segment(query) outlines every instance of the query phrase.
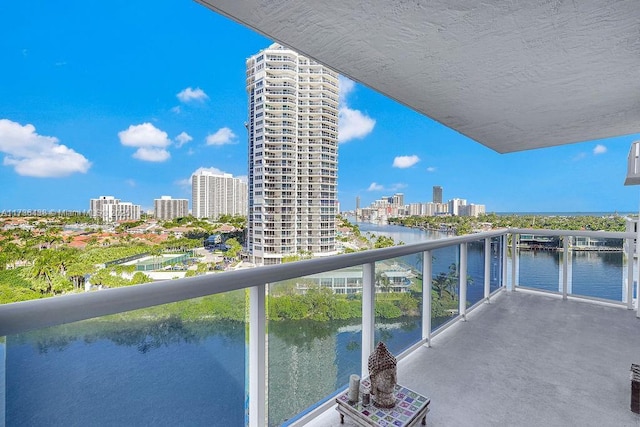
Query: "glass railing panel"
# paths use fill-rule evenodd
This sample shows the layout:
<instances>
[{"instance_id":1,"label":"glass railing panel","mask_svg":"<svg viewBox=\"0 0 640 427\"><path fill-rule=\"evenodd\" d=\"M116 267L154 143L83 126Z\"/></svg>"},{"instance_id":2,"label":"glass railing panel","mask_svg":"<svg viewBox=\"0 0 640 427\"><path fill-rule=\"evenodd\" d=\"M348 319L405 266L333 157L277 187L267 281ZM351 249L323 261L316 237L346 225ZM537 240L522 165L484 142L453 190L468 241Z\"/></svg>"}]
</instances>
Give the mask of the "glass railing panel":
<instances>
[{"instance_id":1,"label":"glass railing panel","mask_svg":"<svg viewBox=\"0 0 640 427\"><path fill-rule=\"evenodd\" d=\"M422 252L414 255L379 261L375 263L375 343L382 341L392 353L396 355L421 340L422 306Z\"/></svg>"},{"instance_id":2,"label":"glass railing panel","mask_svg":"<svg viewBox=\"0 0 640 427\"><path fill-rule=\"evenodd\" d=\"M484 266L485 262L484 258L485 250L485 244L484 240L467 243L467 305L470 306L476 303L484 298L484 284L485 270Z\"/></svg>"},{"instance_id":3,"label":"glass railing panel","mask_svg":"<svg viewBox=\"0 0 640 427\"><path fill-rule=\"evenodd\" d=\"M600 298L622 302L626 289L626 277L627 261L623 249L623 239L602 239L576 238L572 246L571 257L571 282L570 293L576 295Z\"/></svg>"},{"instance_id":4,"label":"glass railing panel","mask_svg":"<svg viewBox=\"0 0 640 427\"><path fill-rule=\"evenodd\" d=\"M504 248L502 244L502 237L495 237L490 239L491 243L490 252L490 292L493 292L503 285L503 279L502 275L503 265L503 254Z\"/></svg>"},{"instance_id":5,"label":"glass railing panel","mask_svg":"<svg viewBox=\"0 0 640 427\"><path fill-rule=\"evenodd\" d=\"M556 236L521 235L517 249L518 255L518 263L517 267L518 275L518 286L528 287L538 289L556 292L561 292L561 282L562 248L563 244L561 239Z\"/></svg>"},{"instance_id":6,"label":"glass railing panel","mask_svg":"<svg viewBox=\"0 0 640 427\"><path fill-rule=\"evenodd\" d=\"M6 425L211 425L213 419L217 425L243 425L245 421L245 291L236 291L209 297L200 298L13 335L6 336Z\"/></svg>"},{"instance_id":7,"label":"glass railing panel","mask_svg":"<svg viewBox=\"0 0 640 427\"><path fill-rule=\"evenodd\" d=\"M350 374L359 374L361 369L362 297L363 270L361 266L331 271L270 284L267 297L268 317L268 426L279 426L285 421L312 408L349 384Z\"/></svg>"},{"instance_id":8,"label":"glass railing panel","mask_svg":"<svg viewBox=\"0 0 640 427\"><path fill-rule=\"evenodd\" d=\"M431 312L432 320L432 330L436 330L441 326L454 318L459 314L459 283L458 279L459 271L459 246L454 245L432 251L432 308Z\"/></svg>"}]
</instances>

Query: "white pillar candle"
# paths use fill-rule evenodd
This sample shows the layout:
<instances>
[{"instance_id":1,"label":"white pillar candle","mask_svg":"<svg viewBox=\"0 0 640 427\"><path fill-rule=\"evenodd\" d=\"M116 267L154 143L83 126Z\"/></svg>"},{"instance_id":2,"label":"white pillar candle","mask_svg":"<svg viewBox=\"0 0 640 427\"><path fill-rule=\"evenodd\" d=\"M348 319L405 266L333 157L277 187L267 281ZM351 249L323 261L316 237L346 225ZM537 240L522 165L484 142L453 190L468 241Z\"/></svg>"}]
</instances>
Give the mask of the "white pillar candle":
<instances>
[{"instance_id":1,"label":"white pillar candle","mask_svg":"<svg viewBox=\"0 0 640 427\"><path fill-rule=\"evenodd\" d=\"M360 377L355 374L353 374L351 375L350 376L350 380L348 393L348 397L349 401L353 402L357 402L359 399Z\"/></svg>"}]
</instances>

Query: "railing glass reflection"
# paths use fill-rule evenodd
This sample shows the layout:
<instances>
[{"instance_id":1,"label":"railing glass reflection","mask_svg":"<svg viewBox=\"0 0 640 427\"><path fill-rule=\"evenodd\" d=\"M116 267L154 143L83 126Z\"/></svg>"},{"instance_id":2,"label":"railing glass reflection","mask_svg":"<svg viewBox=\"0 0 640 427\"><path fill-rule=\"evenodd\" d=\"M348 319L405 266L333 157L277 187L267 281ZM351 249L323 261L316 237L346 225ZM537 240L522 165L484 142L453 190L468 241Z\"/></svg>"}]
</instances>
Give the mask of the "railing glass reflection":
<instances>
[{"instance_id":1,"label":"railing glass reflection","mask_svg":"<svg viewBox=\"0 0 640 427\"><path fill-rule=\"evenodd\" d=\"M245 379L245 352L244 291L233 292L175 303L27 332L6 337L6 384L5 389L6 425L87 425L95 422L102 425L206 425L214 419L224 425L242 425L244 421Z\"/></svg>"},{"instance_id":2,"label":"railing glass reflection","mask_svg":"<svg viewBox=\"0 0 640 427\"><path fill-rule=\"evenodd\" d=\"M626 274L627 261L623 249L623 239L607 239L604 245L592 246L584 248L577 248L571 251L571 281L570 294L589 297L602 298L619 302L623 301L624 290L626 289Z\"/></svg>"},{"instance_id":3,"label":"railing glass reflection","mask_svg":"<svg viewBox=\"0 0 640 427\"><path fill-rule=\"evenodd\" d=\"M362 304L362 266L353 267L306 276L270 284L267 299L268 311L268 426L277 426L346 386L349 380L349 375L360 371L361 360Z\"/></svg>"},{"instance_id":4,"label":"railing glass reflection","mask_svg":"<svg viewBox=\"0 0 640 427\"><path fill-rule=\"evenodd\" d=\"M420 341L422 337L421 332L422 294L421 253L408 256L379 261L375 264L375 282L376 286L375 303L375 344L381 340L393 354L398 354Z\"/></svg>"}]
</instances>

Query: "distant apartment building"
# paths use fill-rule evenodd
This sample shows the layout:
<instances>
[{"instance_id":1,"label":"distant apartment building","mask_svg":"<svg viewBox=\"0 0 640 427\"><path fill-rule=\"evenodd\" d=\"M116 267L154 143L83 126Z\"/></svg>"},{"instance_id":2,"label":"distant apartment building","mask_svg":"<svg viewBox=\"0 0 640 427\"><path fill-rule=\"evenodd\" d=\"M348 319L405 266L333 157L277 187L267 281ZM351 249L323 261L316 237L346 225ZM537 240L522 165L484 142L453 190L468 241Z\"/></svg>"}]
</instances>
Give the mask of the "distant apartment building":
<instances>
[{"instance_id":1,"label":"distant apartment building","mask_svg":"<svg viewBox=\"0 0 640 427\"><path fill-rule=\"evenodd\" d=\"M452 216L456 216L463 215L461 212L461 207L467 205L467 200L463 199L454 198L454 199L449 200L448 204L449 208L448 210L449 212Z\"/></svg>"},{"instance_id":2,"label":"distant apartment building","mask_svg":"<svg viewBox=\"0 0 640 427\"><path fill-rule=\"evenodd\" d=\"M292 50L274 44L247 59L246 66L248 105L249 205L247 244L251 260L258 264L279 264L284 257L304 252L317 256L336 254L336 242L338 129L338 109L339 87L337 73Z\"/></svg>"},{"instance_id":3,"label":"distant apartment building","mask_svg":"<svg viewBox=\"0 0 640 427\"><path fill-rule=\"evenodd\" d=\"M485 214L485 205L471 204L466 205L460 206L459 211L459 215L462 216L472 216L476 217L482 214Z\"/></svg>"},{"instance_id":4,"label":"distant apartment building","mask_svg":"<svg viewBox=\"0 0 640 427\"><path fill-rule=\"evenodd\" d=\"M432 202L434 203L441 204L442 202L442 187L440 186L433 186Z\"/></svg>"},{"instance_id":5,"label":"distant apartment building","mask_svg":"<svg viewBox=\"0 0 640 427\"><path fill-rule=\"evenodd\" d=\"M448 203L439 203L429 202L424 204L424 215L428 216L432 216L445 215L449 214L449 207Z\"/></svg>"},{"instance_id":6,"label":"distant apartment building","mask_svg":"<svg viewBox=\"0 0 640 427\"><path fill-rule=\"evenodd\" d=\"M408 215L411 216L424 216L425 214L424 205L426 204L420 203L412 203L408 205Z\"/></svg>"},{"instance_id":7,"label":"distant apartment building","mask_svg":"<svg viewBox=\"0 0 640 427\"><path fill-rule=\"evenodd\" d=\"M192 175L192 215L197 218L208 218L217 219L222 215L247 216L247 182L238 178L234 178L231 174L221 173L215 173L208 171L200 171Z\"/></svg>"},{"instance_id":8,"label":"distant apartment building","mask_svg":"<svg viewBox=\"0 0 640 427\"><path fill-rule=\"evenodd\" d=\"M163 220L171 220L177 218L188 216L189 212L188 207L188 199L174 199L170 196L161 196L161 199L154 199L154 214L155 218Z\"/></svg>"},{"instance_id":9,"label":"distant apartment building","mask_svg":"<svg viewBox=\"0 0 640 427\"><path fill-rule=\"evenodd\" d=\"M404 194L402 193L397 193L390 197L389 199L389 203L394 206L404 206Z\"/></svg>"},{"instance_id":10,"label":"distant apartment building","mask_svg":"<svg viewBox=\"0 0 640 427\"><path fill-rule=\"evenodd\" d=\"M429 202L425 203L413 203L409 204L407 210L407 214L411 216L431 216L444 215L449 212L449 205L446 203L438 203Z\"/></svg>"},{"instance_id":11,"label":"distant apartment building","mask_svg":"<svg viewBox=\"0 0 640 427\"><path fill-rule=\"evenodd\" d=\"M90 216L93 218L99 218L108 223L126 220L139 220L141 216L141 206L132 204L131 202L124 202L112 196L101 196L96 199L90 199Z\"/></svg>"}]
</instances>

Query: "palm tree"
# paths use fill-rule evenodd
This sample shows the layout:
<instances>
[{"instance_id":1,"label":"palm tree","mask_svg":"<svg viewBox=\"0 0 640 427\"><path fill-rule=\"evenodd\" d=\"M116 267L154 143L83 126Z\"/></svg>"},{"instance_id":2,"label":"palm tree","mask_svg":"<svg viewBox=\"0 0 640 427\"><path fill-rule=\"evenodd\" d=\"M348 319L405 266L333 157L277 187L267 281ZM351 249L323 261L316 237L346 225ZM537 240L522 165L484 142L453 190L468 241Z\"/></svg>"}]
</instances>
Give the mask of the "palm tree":
<instances>
[{"instance_id":1,"label":"palm tree","mask_svg":"<svg viewBox=\"0 0 640 427\"><path fill-rule=\"evenodd\" d=\"M387 275L382 272L376 272L375 276L375 280L376 286L379 286L383 292L388 293L390 290L391 285L391 281Z\"/></svg>"},{"instance_id":2,"label":"palm tree","mask_svg":"<svg viewBox=\"0 0 640 427\"><path fill-rule=\"evenodd\" d=\"M437 292L440 299L442 299L443 293L444 291L448 290L449 286L449 276L445 273L440 273L432 279L432 289Z\"/></svg>"},{"instance_id":3,"label":"palm tree","mask_svg":"<svg viewBox=\"0 0 640 427\"><path fill-rule=\"evenodd\" d=\"M77 259L68 265L66 272L67 277L70 279L73 284L74 289L80 289L83 287L85 280L85 276L92 274L96 271L96 267L91 263L85 260Z\"/></svg>"}]
</instances>

